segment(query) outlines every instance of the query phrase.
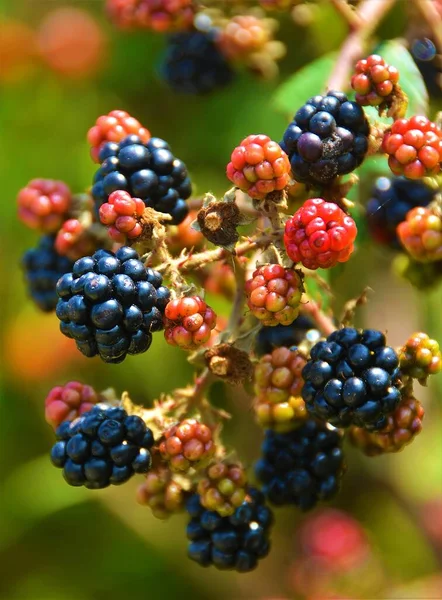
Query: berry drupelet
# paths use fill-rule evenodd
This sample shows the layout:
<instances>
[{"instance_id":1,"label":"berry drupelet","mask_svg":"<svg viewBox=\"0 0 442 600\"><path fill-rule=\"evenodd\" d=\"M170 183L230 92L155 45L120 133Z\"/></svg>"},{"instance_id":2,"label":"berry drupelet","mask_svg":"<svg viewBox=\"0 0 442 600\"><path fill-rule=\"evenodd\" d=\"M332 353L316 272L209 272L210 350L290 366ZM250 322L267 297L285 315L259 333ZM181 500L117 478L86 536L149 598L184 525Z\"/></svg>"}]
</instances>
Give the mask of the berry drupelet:
<instances>
[{"instance_id":1,"label":"berry drupelet","mask_svg":"<svg viewBox=\"0 0 442 600\"><path fill-rule=\"evenodd\" d=\"M132 198L129 193L119 190L117 190L110 195L108 201L100 206L99 211L99 216L101 223L107 227L109 236L116 242L124 244L129 240L135 241L143 234L143 226L141 219L145 209L145 204L140 198Z\"/></svg>"},{"instance_id":2,"label":"berry drupelet","mask_svg":"<svg viewBox=\"0 0 442 600\"><path fill-rule=\"evenodd\" d=\"M140 417L133 415L128 416L127 412L121 407L109 407L103 404L99 404L75 420L63 422L56 431L57 440L51 451L51 460L54 466L63 469L63 475L68 484L74 486L84 486L90 489L99 489L124 483L136 473L145 473L151 468L152 458L149 451L154 443L153 434Z\"/></svg>"},{"instance_id":3,"label":"berry drupelet","mask_svg":"<svg viewBox=\"0 0 442 600\"><path fill-rule=\"evenodd\" d=\"M187 537L189 541L188 552L189 558L204 567L212 565L221 570L235 570L239 572L247 572L256 568L258 561L266 556L270 549L269 535L273 520L272 511L265 505L263 494L254 488L249 488L243 502L230 516L224 517L213 511L203 509L198 493L191 496L187 502L186 507L191 519L187 527Z\"/></svg>"},{"instance_id":4,"label":"berry drupelet","mask_svg":"<svg viewBox=\"0 0 442 600\"><path fill-rule=\"evenodd\" d=\"M419 382L425 385L429 375L437 374L442 370L442 357L438 342L434 339L430 339L428 335L422 332L418 332L413 334L399 351L399 364L402 374L418 379Z\"/></svg>"},{"instance_id":5,"label":"berry drupelet","mask_svg":"<svg viewBox=\"0 0 442 600\"><path fill-rule=\"evenodd\" d=\"M422 177L436 175L440 172L442 159L442 130L425 116L414 116L409 119L397 119L383 137L382 150L389 156L388 163L391 170L395 175L403 175L409 179L421 179Z\"/></svg>"},{"instance_id":6,"label":"berry drupelet","mask_svg":"<svg viewBox=\"0 0 442 600\"><path fill-rule=\"evenodd\" d=\"M168 344L188 350L195 349L209 342L212 330L215 328L217 317L213 310L198 296L184 297L170 301L165 307L164 334Z\"/></svg>"},{"instance_id":7,"label":"berry drupelet","mask_svg":"<svg viewBox=\"0 0 442 600\"><path fill-rule=\"evenodd\" d=\"M29 250L24 255L22 261L22 266L24 273L30 296L38 307L45 312L49 312L55 310L57 304L58 298L56 291L56 285L59 278L72 269L73 263L67 258L58 254L54 247L55 237L47 235L41 238L37 247Z\"/></svg>"},{"instance_id":8,"label":"berry drupelet","mask_svg":"<svg viewBox=\"0 0 442 600\"><path fill-rule=\"evenodd\" d=\"M175 92L194 95L210 93L217 88L224 87L232 81L234 74L229 64L216 44L217 32L213 30L207 33L195 31L180 33L170 36L164 58L160 68L160 72L165 81Z\"/></svg>"},{"instance_id":9,"label":"berry drupelet","mask_svg":"<svg viewBox=\"0 0 442 600\"><path fill-rule=\"evenodd\" d=\"M417 207L408 212L404 221L397 226L397 234L400 242L409 255L415 260L422 263L440 261L442 260L442 220L440 214L428 207Z\"/></svg>"},{"instance_id":10,"label":"berry drupelet","mask_svg":"<svg viewBox=\"0 0 442 600\"><path fill-rule=\"evenodd\" d=\"M18 217L24 224L33 229L37 229L46 233L52 233L57 231L67 217L67 213L71 207L72 197L70 189L64 182L47 179L34 179L27 184L27 186L21 189L17 197L18 209Z\"/></svg>"},{"instance_id":11,"label":"berry drupelet","mask_svg":"<svg viewBox=\"0 0 442 600\"><path fill-rule=\"evenodd\" d=\"M346 427L353 424L371 430L382 430L387 423L388 414L394 411L400 400L401 394L399 388L400 382L399 359L393 348L387 346L384 334L376 330L359 330L348 327L332 332L328 339L315 344L311 351L311 358L301 373L305 382L302 392L302 396L311 415L329 422L338 427Z\"/></svg>"},{"instance_id":12,"label":"berry drupelet","mask_svg":"<svg viewBox=\"0 0 442 600\"><path fill-rule=\"evenodd\" d=\"M137 253L131 247L123 246L115 253L101 249L92 256L84 257L75 262L71 273L67 273L58 281L57 290L59 297L56 313L61 322L60 329L63 334L75 340L77 347L85 356L92 357L98 354L104 362L118 363L123 361L127 354L137 354L147 351L152 341L152 332L162 330L164 309L169 300L170 294L168 289L162 285L162 276L157 272L144 266Z\"/></svg>"},{"instance_id":13,"label":"berry drupelet","mask_svg":"<svg viewBox=\"0 0 442 600\"><path fill-rule=\"evenodd\" d=\"M301 343L308 331L315 328L315 322L306 315L300 315L289 325L264 326L259 330L256 340L255 351L258 355L270 353L276 348L282 346L292 346Z\"/></svg>"},{"instance_id":14,"label":"berry drupelet","mask_svg":"<svg viewBox=\"0 0 442 600\"><path fill-rule=\"evenodd\" d=\"M424 410L420 403L412 396L405 396L392 414L388 415L387 425L381 431L375 432L369 432L362 428L356 427L350 428L349 432L352 443L368 456L375 456L387 453L394 453L403 450L406 445L410 444L422 429L422 422L424 415Z\"/></svg>"},{"instance_id":15,"label":"berry drupelet","mask_svg":"<svg viewBox=\"0 0 442 600\"><path fill-rule=\"evenodd\" d=\"M364 106L368 105L373 106L378 106L388 102L397 87L399 79L399 71L393 66L388 65L382 57L378 55L371 55L366 59L361 60L356 63L355 72L351 79L351 85L356 93L355 99L360 105Z\"/></svg>"},{"instance_id":16,"label":"berry drupelet","mask_svg":"<svg viewBox=\"0 0 442 600\"><path fill-rule=\"evenodd\" d=\"M95 162L99 163L99 153L103 145L107 142L119 142L130 135L135 135L139 137L143 143L147 143L151 136L149 131L145 128L134 118L124 111L120 110L113 110L107 115L103 115L98 118L95 125L88 131L87 139L91 147L91 156Z\"/></svg>"},{"instance_id":17,"label":"berry drupelet","mask_svg":"<svg viewBox=\"0 0 442 600\"><path fill-rule=\"evenodd\" d=\"M63 386L57 386L51 389L45 401L45 416L46 420L52 427L57 428L64 421L72 421L84 413L89 411L96 404L105 400L91 386L75 381L67 383Z\"/></svg>"},{"instance_id":18,"label":"berry drupelet","mask_svg":"<svg viewBox=\"0 0 442 600\"><path fill-rule=\"evenodd\" d=\"M267 135L250 135L241 142L232 152L231 159L227 166L227 177L240 189L248 194L252 199L263 199L270 193L284 190L288 185L290 178L290 163L287 155L276 142L272 141Z\"/></svg>"},{"instance_id":19,"label":"berry drupelet","mask_svg":"<svg viewBox=\"0 0 442 600\"><path fill-rule=\"evenodd\" d=\"M309 99L305 105L298 110L291 124L286 129L281 147L285 150L289 157L294 178L298 181L314 185L329 185L337 176L346 174L351 172L361 164L368 149L368 140L369 126L363 110L357 103L349 101L343 92L330 91L326 96L315 96Z\"/></svg>"},{"instance_id":20,"label":"berry drupelet","mask_svg":"<svg viewBox=\"0 0 442 600\"><path fill-rule=\"evenodd\" d=\"M429 205L436 193L420 181L412 181L402 177L379 177L375 182L371 195L366 207L366 213L369 231L376 242L397 249L401 247L397 235L396 229L399 224L406 219L407 213L412 209L419 206L424 207Z\"/></svg>"},{"instance_id":21,"label":"berry drupelet","mask_svg":"<svg viewBox=\"0 0 442 600\"><path fill-rule=\"evenodd\" d=\"M338 492L344 468L342 448L342 436L338 430L326 423L309 419L304 425L288 433L276 433L267 429L262 448L262 457L257 463L255 469L257 478L263 485L263 491L267 499L275 505L283 505L294 504L302 510L309 510L322 500L328 500Z\"/></svg>"},{"instance_id":22,"label":"berry drupelet","mask_svg":"<svg viewBox=\"0 0 442 600\"><path fill-rule=\"evenodd\" d=\"M185 164L173 155L168 144L159 138L152 138L145 144L138 136L132 135L125 138L119 143L105 143L98 154L101 165L95 176L92 191L98 212L102 204L108 202L111 194L116 191L127 191L132 197L142 199L146 206L171 215L173 224L179 224L188 215L188 208L185 200L191 195L191 184Z\"/></svg>"},{"instance_id":23,"label":"berry drupelet","mask_svg":"<svg viewBox=\"0 0 442 600\"><path fill-rule=\"evenodd\" d=\"M352 254L357 233L356 225L352 217L348 215L336 204L319 198L308 199L286 222L284 236L284 243L288 256L296 263L300 262L307 268L313 270L320 268L330 268L339 263L346 262Z\"/></svg>"},{"instance_id":24,"label":"berry drupelet","mask_svg":"<svg viewBox=\"0 0 442 600\"><path fill-rule=\"evenodd\" d=\"M301 299L304 289L300 273L293 269L274 264L269 264L260 267L254 271L252 278L246 282L245 289L248 300L248 306L253 315L261 321L265 326L290 325L298 317Z\"/></svg>"},{"instance_id":25,"label":"berry drupelet","mask_svg":"<svg viewBox=\"0 0 442 600\"><path fill-rule=\"evenodd\" d=\"M209 427L195 419L186 419L166 430L158 448L164 461L166 461L172 471L184 472L193 467L199 467L211 459L215 451L215 445L213 440L212 431Z\"/></svg>"},{"instance_id":26,"label":"berry drupelet","mask_svg":"<svg viewBox=\"0 0 442 600\"><path fill-rule=\"evenodd\" d=\"M254 376L254 410L258 421L263 427L270 428L280 431L286 431L292 429L302 423L307 416L305 404L300 395L304 382L301 374L306 362L305 358L295 348L279 347L261 358L255 367Z\"/></svg>"}]
</instances>

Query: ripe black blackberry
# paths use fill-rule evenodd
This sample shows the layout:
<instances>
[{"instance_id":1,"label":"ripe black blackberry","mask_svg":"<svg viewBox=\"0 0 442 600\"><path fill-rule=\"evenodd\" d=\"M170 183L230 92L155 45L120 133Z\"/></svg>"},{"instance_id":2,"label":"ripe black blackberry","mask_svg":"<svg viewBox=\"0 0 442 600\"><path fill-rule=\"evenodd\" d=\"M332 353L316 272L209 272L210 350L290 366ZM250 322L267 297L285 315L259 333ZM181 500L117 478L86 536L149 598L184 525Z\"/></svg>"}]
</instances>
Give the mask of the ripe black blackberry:
<instances>
[{"instance_id":1,"label":"ripe black blackberry","mask_svg":"<svg viewBox=\"0 0 442 600\"><path fill-rule=\"evenodd\" d=\"M302 396L311 415L329 422L338 427L346 427L353 424L371 431L383 429L387 424L387 416L394 411L401 398L399 387L400 383L399 359L394 349L387 346L384 334L376 330L358 330L347 327L336 331L329 335L326 341L320 341L311 349L311 358L304 368L302 373L305 383L302 390Z\"/></svg>"},{"instance_id":2,"label":"ripe black blackberry","mask_svg":"<svg viewBox=\"0 0 442 600\"><path fill-rule=\"evenodd\" d=\"M270 353L276 348L282 346L291 346L300 344L309 330L315 328L315 322L305 315L300 315L295 319L291 325L263 326L257 334L255 349L259 355Z\"/></svg>"},{"instance_id":3,"label":"ripe black blackberry","mask_svg":"<svg viewBox=\"0 0 442 600\"><path fill-rule=\"evenodd\" d=\"M255 468L256 476L263 485L263 492L270 502L276 505L294 504L302 510L310 510L321 500L328 500L338 492L344 468L342 448L342 437L339 431L326 423L310 419L304 425L287 433L278 433L267 429L262 447L262 457L257 463Z\"/></svg>"},{"instance_id":4,"label":"ripe black blackberry","mask_svg":"<svg viewBox=\"0 0 442 600\"><path fill-rule=\"evenodd\" d=\"M51 460L53 465L63 469L63 475L68 484L74 486L84 486L89 489L99 489L124 483L135 473L145 473L151 468L152 458L149 451L154 442L153 434L140 417L128 414L123 408L99 404L73 421L64 421L56 431L57 441L51 449Z\"/></svg>"},{"instance_id":5,"label":"ripe black blackberry","mask_svg":"<svg viewBox=\"0 0 442 600\"><path fill-rule=\"evenodd\" d=\"M187 537L190 541L188 548L188 555L190 559L205 567L212 565L221 570L235 570L239 572L247 572L256 568L258 560L267 556L270 549L269 535L273 520L272 512L264 503L264 495L256 489L249 488L244 503L235 510L234 514L228 517L221 517L217 512L204 509L200 502L200 498L198 494L191 496L186 505L187 512L192 516L187 528Z\"/></svg>"},{"instance_id":6,"label":"ripe black blackberry","mask_svg":"<svg viewBox=\"0 0 442 600\"><path fill-rule=\"evenodd\" d=\"M162 285L162 277L158 272L144 266L135 250L124 245L114 253L104 250L99 250L92 256L83 257L75 262L71 272L65 275L57 282L57 291L59 299L56 309L57 317L61 320L60 329L63 334L75 340L78 349L88 358L99 354L103 361L110 363L118 363L123 361L127 354L137 354L147 351L152 341L152 332L163 329L163 313L170 296L170 290Z\"/></svg>"},{"instance_id":7,"label":"ripe black blackberry","mask_svg":"<svg viewBox=\"0 0 442 600\"><path fill-rule=\"evenodd\" d=\"M208 93L219 87L229 84L233 78L233 72L227 61L215 43L216 32L212 31L207 33L196 31L173 34L169 37L167 50L160 69L161 75L172 89L179 93L190 94L203 94Z\"/></svg>"},{"instance_id":8,"label":"ripe black blackberry","mask_svg":"<svg viewBox=\"0 0 442 600\"><path fill-rule=\"evenodd\" d=\"M314 185L328 185L339 175L350 173L361 164L368 149L368 140L369 126L363 110L357 103L349 101L344 93L335 91L329 91L326 96L315 96L311 98L296 113L292 122L286 129L281 146L289 156L294 177L297 181Z\"/></svg>"},{"instance_id":9,"label":"ripe black blackberry","mask_svg":"<svg viewBox=\"0 0 442 600\"><path fill-rule=\"evenodd\" d=\"M47 312L55 310L57 304L58 298L56 291L56 285L59 278L72 269L73 263L67 258L58 254L54 248L55 236L51 235L42 236L37 247L29 250L23 255L22 264L30 295L38 307L42 310Z\"/></svg>"},{"instance_id":10,"label":"ripe black blackberry","mask_svg":"<svg viewBox=\"0 0 442 600\"><path fill-rule=\"evenodd\" d=\"M101 165L95 176L92 190L97 212L103 203L107 202L110 194L118 190L127 191L133 197L142 199L147 207L151 207L160 212L170 214L173 218L172 224L180 224L188 214L188 208L185 201L191 194L191 183L185 164L173 155L168 144L160 138L152 138L145 144L137 135L129 135L119 143L108 142L101 147L98 157Z\"/></svg>"},{"instance_id":11,"label":"ripe black blackberry","mask_svg":"<svg viewBox=\"0 0 442 600\"><path fill-rule=\"evenodd\" d=\"M418 206L426 206L433 200L436 190L432 190L419 180L414 181L403 177L379 177L374 184L371 196L366 207L366 212L369 231L374 239L379 243L387 245L397 250L402 247L396 233L397 226L404 221L409 210Z\"/></svg>"}]
</instances>

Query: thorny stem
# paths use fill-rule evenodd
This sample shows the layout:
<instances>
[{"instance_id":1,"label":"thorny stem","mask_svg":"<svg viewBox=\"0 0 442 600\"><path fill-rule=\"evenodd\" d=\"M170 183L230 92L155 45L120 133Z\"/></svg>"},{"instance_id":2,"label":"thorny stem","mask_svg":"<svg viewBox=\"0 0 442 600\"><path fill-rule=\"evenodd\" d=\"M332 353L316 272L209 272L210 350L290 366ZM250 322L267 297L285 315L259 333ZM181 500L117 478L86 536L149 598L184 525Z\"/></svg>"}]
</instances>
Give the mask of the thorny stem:
<instances>
[{"instance_id":1,"label":"thorny stem","mask_svg":"<svg viewBox=\"0 0 442 600\"><path fill-rule=\"evenodd\" d=\"M221 247L211 250L204 251L193 255L182 256L156 266L157 271L164 272L171 268L182 272L194 270L201 268L207 264L224 259L233 254L236 256L242 256L246 254L250 251L256 248L265 248L282 234L281 230L270 233L263 233L255 237L251 237L242 243L237 245L233 253L226 249Z\"/></svg>"},{"instance_id":2,"label":"thorny stem","mask_svg":"<svg viewBox=\"0 0 442 600\"><path fill-rule=\"evenodd\" d=\"M352 7L348 4L347 0L331 0L331 4L335 7L336 11L342 16L347 23L351 31L355 30L360 24L360 18Z\"/></svg>"},{"instance_id":3,"label":"thorny stem","mask_svg":"<svg viewBox=\"0 0 442 600\"><path fill-rule=\"evenodd\" d=\"M332 318L328 317L322 310L317 302L309 298L306 304L301 305L301 312L309 314L316 324L319 330L326 336L330 335L334 331L336 330L336 326L333 322Z\"/></svg>"},{"instance_id":4,"label":"thorny stem","mask_svg":"<svg viewBox=\"0 0 442 600\"><path fill-rule=\"evenodd\" d=\"M346 87L349 74L355 62L363 55L365 44L368 38L376 28L379 23L396 1L394 0L362 0L356 12L358 22L354 29L347 38L341 48L340 55L336 61L335 66L328 81L327 86L328 90L339 90Z\"/></svg>"}]
</instances>

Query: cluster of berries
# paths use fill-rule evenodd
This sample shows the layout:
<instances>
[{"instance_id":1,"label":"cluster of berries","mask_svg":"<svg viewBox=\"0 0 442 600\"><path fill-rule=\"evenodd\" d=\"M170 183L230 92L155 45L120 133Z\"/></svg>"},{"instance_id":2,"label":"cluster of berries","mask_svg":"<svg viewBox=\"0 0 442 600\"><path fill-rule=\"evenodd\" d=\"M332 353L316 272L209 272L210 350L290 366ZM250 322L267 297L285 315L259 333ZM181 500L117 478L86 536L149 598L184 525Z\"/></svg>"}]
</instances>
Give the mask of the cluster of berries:
<instances>
[{"instance_id":1,"label":"cluster of berries","mask_svg":"<svg viewBox=\"0 0 442 600\"><path fill-rule=\"evenodd\" d=\"M423 333L416 333L397 351L388 345L382 331L342 326L324 314L308 288L311 281L325 283L313 271L345 263L353 252L357 229L343 195L339 177L359 167L368 149L369 126L360 103L395 106L399 90L395 72L374 56L360 64L352 85L360 90L356 103L337 90L310 99L297 112L280 145L264 135L250 135L233 151L226 175L236 185L220 201L208 194L195 220L201 237L220 247L191 253L187 248L175 259L168 250L180 226L187 241L190 224L186 201L192 189L184 162L175 158L166 142L151 135L139 122L119 110L99 119L88 135L93 157L100 164L91 193L96 204L72 197L66 185L34 181L18 197L21 219L45 233L38 251L29 251L23 261L35 299L46 311L55 307L61 330L87 358L98 355L108 364L148 350L154 332L163 330L166 343L193 352L189 360L201 370L193 385L162 397L151 410L133 406L124 394L121 402L76 381L53 389L46 400L46 417L58 436L50 456L69 484L96 489L125 482L135 473L147 474L136 499L161 519L186 508L191 518L187 530L189 557L203 566L250 572L269 551L272 514L265 502L308 510L337 493L345 467L342 445L345 434L368 456L400 450L420 432L424 410L413 395L414 379L423 384L442 368L442 358L438 344ZM390 245L399 241L417 261L441 262L442 219L432 193L418 182L407 187L407 177L417 175L416 160L435 173L428 160L439 150L438 129L426 119L415 117L407 121L397 119L384 138L384 151L395 151L394 161L409 161L401 179L379 181L368 212L374 234ZM225 450L220 439L220 419L226 414L209 403L206 387L217 377L237 386L253 378L255 417L264 430L262 454L254 469L262 491L250 487L244 467ZM217 262L224 266L212 280L214 290L221 290L220 278L224 278L228 298L236 297L229 322L215 342L211 335L222 322L185 274ZM294 179L319 190L287 218L286 192ZM144 26L168 29L174 19L141 0L135 3ZM250 215L262 217L258 232L239 244L236 230ZM233 230L230 246L212 232ZM228 30L235 40L243 22ZM250 265L258 249L262 263ZM250 214L241 214L241 197ZM381 211L387 223L375 221ZM225 41L231 54L235 43ZM176 226L167 233L167 222ZM206 235L208 221L214 228Z\"/></svg>"}]
</instances>

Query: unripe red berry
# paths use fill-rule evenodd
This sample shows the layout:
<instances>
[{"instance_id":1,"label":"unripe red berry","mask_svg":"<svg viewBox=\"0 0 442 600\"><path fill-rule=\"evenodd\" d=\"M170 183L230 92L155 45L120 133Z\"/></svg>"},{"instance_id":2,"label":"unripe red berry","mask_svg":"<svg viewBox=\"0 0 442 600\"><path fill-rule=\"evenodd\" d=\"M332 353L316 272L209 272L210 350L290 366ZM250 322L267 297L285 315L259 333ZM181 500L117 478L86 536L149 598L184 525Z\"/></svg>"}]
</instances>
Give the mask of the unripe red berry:
<instances>
[{"instance_id":1,"label":"unripe red berry","mask_svg":"<svg viewBox=\"0 0 442 600\"><path fill-rule=\"evenodd\" d=\"M355 73L351 79L351 85L356 93L355 99L360 105L364 106L368 105L375 106L381 105L389 99L395 91L399 78L399 73L396 68L387 64L382 57L376 55L372 55L365 59L358 61L355 68Z\"/></svg>"},{"instance_id":2,"label":"unripe red berry","mask_svg":"<svg viewBox=\"0 0 442 600\"><path fill-rule=\"evenodd\" d=\"M171 427L164 433L164 437L159 444L159 450L163 460L167 461L169 466L172 471L185 472L192 467L203 467L216 451L211 429L207 426L195 419L186 419Z\"/></svg>"},{"instance_id":3,"label":"unripe red berry","mask_svg":"<svg viewBox=\"0 0 442 600\"><path fill-rule=\"evenodd\" d=\"M131 240L135 240L141 236L143 232L143 226L141 219L145 209L145 203L140 198L132 198L128 192L119 190L114 192L109 196L108 201L102 205L99 210L99 215L101 223L107 227L109 235L114 241L124 244Z\"/></svg>"},{"instance_id":4,"label":"unripe red berry","mask_svg":"<svg viewBox=\"0 0 442 600\"><path fill-rule=\"evenodd\" d=\"M330 268L341 262L346 262L353 251L357 230L354 220L337 205L319 198L314 198L306 201L285 224L284 243L288 256L296 263L301 262L306 268L314 270L318 268Z\"/></svg>"},{"instance_id":5,"label":"unripe red berry","mask_svg":"<svg viewBox=\"0 0 442 600\"><path fill-rule=\"evenodd\" d=\"M241 144L232 151L231 160L227 166L227 176L238 188L247 193L251 198L262 199L272 192L281 191L288 185L290 178L290 163L287 155L278 144L265 135L250 135L241 142Z\"/></svg>"},{"instance_id":6,"label":"unripe red berry","mask_svg":"<svg viewBox=\"0 0 442 600\"><path fill-rule=\"evenodd\" d=\"M68 383L63 386L57 386L51 389L45 401L45 417L47 422L55 429L64 421L68 420L72 421L85 412L89 411L95 404L104 400L91 386L74 381Z\"/></svg>"},{"instance_id":7,"label":"unripe red berry","mask_svg":"<svg viewBox=\"0 0 442 600\"><path fill-rule=\"evenodd\" d=\"M124 29L148 29L159 32L167 32L178 31L187 29L192 25L194 16L195 10L192 0L107 0L106 5L106 9L110 19L118 26Z\"/></svg>"},{"instance_id":8,"label":"unripe red berry","mask_svg":"<svg viewBox=\"0 0 442 600\"><path fill-rule=\"evenodd\" d=\"M246 282L245 290L248 298L248 306L253 314L266 326L289 325L295 320L299 313L299 308L303 291L302 278L296 270L285 268L277 264L270 264L259 267L253 274L253 278Z\"/></svg>"},{"instance_id":9,"label":"unripe red berry","mask_svg":"<svg viewBox=\"0 0 442 600\"><path fill-rule=\"evenodd\" d=\"M419 332L412 335L398 352L399 360L399 367L402 374L418 379L420 383L425 385L428 376L439 373L442 368L442 357L438 342L434 339L430 339L428 335L422 332Z\"/></svg>"},{"instance_id":10,"label":"unripe red berry","mask_svg":"<svg viewBox=\"0 0 442 600\"><path fill-rule=\"evenodd\" d=\"M204 478L199 481L197 491L200 496L200 502L206 509L215 511L219 514L224 517L232 515L235 511L245 500L247 493L246 491L247 479L245 472L242 466L235 464L228 464L220 462L208 467Z\"/></svg>"},{"instance_id":11,"label":"unripe red berry","mask_svg":"<svg viewBox=\"0 0 442 600\"><path fill-rule=\"evenodd\" d=\"M60 255L65 256L74 261L84 256L92 255L97 248L97 240L93 237L85 226L77 219L70 219L64 222L57 234L55 241L55 249Z\"/></svg>"},{"instance_id":12,"label":"unripe red berry","mask_svg":"<svg viewBox=\"0 0 442 600\"><path fill-rule=\"evenodd\" d=\"M171 301L166 305L164 322L165 328L165 338L168 343L188 350L197 348L202 345L206 344L210 340L211 332L215 327L217 317L213 310L198 296L184 297Z\"/></svg>"},{"instance_id":13,"label":"unripe red berry","mask_svg":"<svg viewBox=\"0 0 442 600\"><path fill-rule=\"evenodd\" d=\"M442 154L442 130L427 118L422 116L415 116L409 119L399 119L393 123L391 129L386 132L383 139L382 150L389 155L388 163L392 172L396 175L403 175L410 179L419 179L426 176L436 175L441 170Z\"/></svg>"},{"instance_id":14,"label":"unripe red berry","mask_svg":"<svg viewBox=\"0 0 442 600\"><path fill-rule=\"evenodd\" d=\"M64 182L47 179L34 179L28 183L28 185L20 190L17 198L19 219L29 227L33 229L38 229L43 232L50 233L57 231L61 226L66 217L68 212L71 207L72 197L70 189Z\"/></svg>"},{"instance_id":15,"label":"unripe red berry","mask_svg":"<svg viewBox=\"0 0 442 600\"><path fill-rule=\"evenodd\" d=\"M438 261L442 259L442 218L430 208L424 207L416 207L407 213L406 220L399 224L397 228L397 234L401 243L410 256L416 260L422 262L427 262Z\"/></svg>"},{"instance_id":16,"label":"unripe red berry","mask_svg":"<svg viewBox=\"0 0 442 600\"><path fill-rule=\"evenodd\" d=\"M141 123L126 112L121 110L113 110L107 115L100 116L97 120L95 125L88 131L87 139L91 147L91 156L95 162L99 162L98 157L101 146L107 142L119 142L130 135L136 135L141 139L143 143L147 143L151 136L150 132L140 124Z\"/></svg>"},{"instance_id":17,"label":"unripe red berry","mask_svg":"<svg viewBox=\"0 0 442 600\"><path fill-rule=\"evenodd\" d=\"M353 444L369 456L374 456L386 453L392 453L402 451L404 447L412 442L415 437L422 429L422 420L424 416L424 410L420 403L412 396L405 396L397 407L394 412L387 416L388 422L385 428L378 432L369 432L363 428L353 427L350 430L350 438Z\"/></svg>"}]
</instances>

